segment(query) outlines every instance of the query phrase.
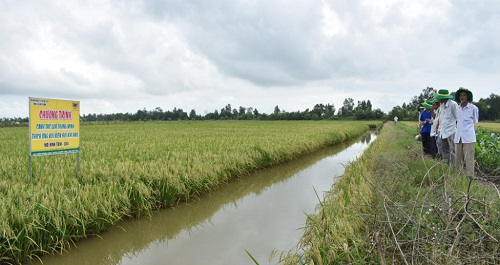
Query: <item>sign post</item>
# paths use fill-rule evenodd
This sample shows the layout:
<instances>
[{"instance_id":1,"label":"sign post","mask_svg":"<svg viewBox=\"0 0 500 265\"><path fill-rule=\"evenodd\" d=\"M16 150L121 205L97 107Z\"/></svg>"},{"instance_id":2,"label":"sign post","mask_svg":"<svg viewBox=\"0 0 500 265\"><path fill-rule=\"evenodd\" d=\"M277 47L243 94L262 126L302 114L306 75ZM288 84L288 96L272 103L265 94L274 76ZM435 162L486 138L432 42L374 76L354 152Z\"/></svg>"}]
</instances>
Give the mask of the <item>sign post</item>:
<instances>
[{"instance_id":1,"label":"sign post","mask_svg":"<svg viewBox=\"0 0 500 265\"><path fill-rule=\"evenodd\" d=\"M65 100L29 97L29 104L29 171L30 183L32 180L32 157L36 156L60 154L77 153L77 174L79 174L80 146L80 135L79 131L80 111L80 102L72 100Z\"/></svg>"}]
</instances>

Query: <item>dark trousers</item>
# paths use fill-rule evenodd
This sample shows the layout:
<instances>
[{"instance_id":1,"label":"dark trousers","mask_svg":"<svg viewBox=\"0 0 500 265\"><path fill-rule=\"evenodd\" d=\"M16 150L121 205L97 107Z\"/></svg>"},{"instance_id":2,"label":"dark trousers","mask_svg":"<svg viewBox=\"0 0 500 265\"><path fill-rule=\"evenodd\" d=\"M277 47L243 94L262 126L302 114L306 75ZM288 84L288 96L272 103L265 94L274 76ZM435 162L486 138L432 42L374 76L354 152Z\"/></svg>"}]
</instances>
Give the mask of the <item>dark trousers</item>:
<instances>
[{"instance_id":1,"label":"dark trousers","mask_svg":"<svg viewBox=\"0 0 500 265\"><path fill-rule=\"evenodd\" d=\"M431 143L430 132L425 132L427 133L422 132L421 135L422 141L422 145L424 153L425 154L430 154L431 147Z\"/></svg>"},{"instance_id":2,"label":"dark trousers","mask_svg":"<svg viewBox=\"0 0 500 265\"><path fill-rule=\"evenodd\" d=\"M432 157L436 157L438 152L437 147L437 137L435 136L431 136L430 139L430 155L432 155Z\"/></svg>"}]
</instances>

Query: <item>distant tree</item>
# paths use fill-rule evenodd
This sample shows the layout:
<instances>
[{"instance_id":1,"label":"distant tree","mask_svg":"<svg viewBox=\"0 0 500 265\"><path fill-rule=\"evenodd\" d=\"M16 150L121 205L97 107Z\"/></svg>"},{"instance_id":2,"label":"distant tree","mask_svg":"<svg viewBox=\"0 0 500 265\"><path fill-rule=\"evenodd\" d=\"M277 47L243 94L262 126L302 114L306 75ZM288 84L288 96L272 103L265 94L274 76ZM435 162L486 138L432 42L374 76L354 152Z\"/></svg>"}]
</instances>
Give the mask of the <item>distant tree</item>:
<instances>
[{"instance_id":1,"label":"distant tree","mask_svg":"<svg viewBox=\"0 0 500 265\"><path fill-rule=\"evenodd\" d=\"M366 111L367 109L367 105L365 100L361 101L358 101L358 104L356 108L355 107L355 111L360 110Z\"/></svg>"},{"instance_id":2,"label":"distant tree","mask_svg":"<svg viewBox=\"0 0 500 265\"><path fill-rule=\"evenodd\" d=\"M368 111L363 110L360 108L355 111L354 115L356 119L361 120L367 119L367 117L366 112Z\"/></svg>"},{"instance_id":3,"label":"distant tree","mask_svg":"<svg viewBox=\"0 0 500 265\"><path fill-rule=\"evenodd\" d=\"M246 114L252 114L253 116L253 109L254 111L253 107L250 107L246 109Z\"/></svg>"},{"instance_id":4,"label":"distant tree","mask_svg":"<svg viewBox=\"0 0 500 265\"><path fill-rule=\"evenodd\" d=\"M140 121L148 119L148 112L144 107L143 110L138 110L135 115L136 117L135 121L136 120L142 120ZM99 120L99 118L98 116L96 120Z\"/></svg>"},{"instance_id":5,"label":"distant tree","mask_svg":"<svg viewBox=\"0 0 500 265\"><path fill-rule=\"evenodd\" d=\"M393 109L388 113L389 118L393 119L394 117L398 117L398 119L403 120L404 116L405 117L404 113L404 109L398 105L398 106L393 107Z\"/></svg>"},{"instance_id":6,"label":"distant tree","mask_svg":"<svg viewBox=\"0 0 500 265\"><path fill-rule=\"evenodd\" d=\"M480 99L479 102L474 102L474 106L475 104L478 108L479 112L479 121L482 121L489 120L488 113L488 107L484 101L484 99Z\"/></svg>"},{"instance_id":7,"label":"distant tree","mask_svg":"<svg viewBox=\"0 0 500 265\"><path fill-rule=\"evenodd\" d=\"M255 108L253 111L254 116L257 116L255 117L259 116L259 111Z\"/></svg>"},{"instance_id":8,"label":"distant tree","mask_svg":"<svg viewBox=\"0 0 500 265\"><path fill-rule=\"evenodd\" d=\"M425 99L429 99L433 97L434 93L436 93L435 89L431 87L427 87L417 96L413 96L409 103L403 103L400 107L399 105L395 107L390 111L388 115L391 120L395 116L397 116L399 120L418 120L418 109L420 105Z\"/></svg>"},{"instance_id":9,"label":"distant tree","mask_svg":"<svg viewBox=\"0 0 500 265\"><path fill-rule=\"evenodd\" d=\"M238 110L238 116L244 115L246 112L246 108L242 106L240 106Z\"/></svg>"},{"instance_id":10,"label":"distant tree","mask_svg":"<svg viewBox=\"0 0 500 265\"><path fill-rule=\"evenodd\" d=\"M164 114L163 110L159 107L157 107L152 111L151 115L153 120L162 120L164 115Z\"/></svg>"},{"instance_id":11,"label":"distant tree","mask_svg":"<svg viewBox=\"0 0 500 265\"><path fill-rule=\"evenodd\" d=\"M316 104L313 109L313 110L309 112L314 116L314 119L321 119L324 115L326 113L326 109L325 105L321 103L322 104Z\"/></svg>"},{"instance_id":12,"label":"distant tree","mask_svg":"<svg viewBox=\"0 0 500 265\"><path fill-rule=\"evenodd\" d=\"M325 108L325 114L324 118L327 119L328 119L335 115L335 109L334 104L327 104Z\"/></svg>"},{"instance_id":13,"label":"distant tree","mask_svg":"<svg viewBox=\"0 0 500 265\"><path fill-rule=\"evenodd\" d=\"M378 108L374 110L373 111L373 117L371 118L376 119L384 119L386 118L386 114L379 108Z\"/></svg>"},{"instance_id":14,"label":"distant tree","mask_svg":"<svg viewBox=\"0 0 500 265\"><path fill-rule=\"evenodd\" d=\"M484 102L488 108L487 115L488 120L493 120L491 121L499 120L500 118L500 95L492 94L489 97L484 100Z\"/></svg>"},{"instance_id":15,"label":"distant tree","mask_svg":"<svg viewBox=\"0 0 500 265\"><path fill-rule=\"evenodd\" d=\"M223 109L221 109L220 113L220 117L224 119L230 119L232 116L232 111L231 104L227 104Z\"/></svg>"},{"instance_id":16,"label":"distant tree","mask_svg":"<svg viewBox=\"0 0 500 265\"><path fill-rule=\"evenodd\" d=\"M171 120L179 120L180 118L179 112L178 111L176 107L174 107L170 116Z\"/></svg>"},{"instance_id":17,"label":"distant tree","mask_svg":"<svg viewBox=\"0 0 500 265\"><path fill-rule=\"evenodd\" d=\"M195 109L193 109L190 111L189 118L191 120L196 119L197 117Z\"/></svg>"},{"instance_id":18,"label":"distant tree","mask_svg":"<svg viewBox=\"0 0 500 265\"><path fill-rule=\"evenodd\" d=\"M438 92L432 87L426 87L426 88L422 90L422 91L419 96L414 96L410 102L407 106L407 110L408 109L416 110L421 103L428 99L432 98L434 94L434 93Z\"/></svg>"},{"instance_id":19,"label":"distant tree","mask_svg":"<svg viewBox=\"0 0 500 265\"><path fill-rule=\"evenodd\" d=\"M372 105L370 101L371 100L367 100L366 105L367 110L372 111Z\"/></svg>"},{"instance_id":20,"label":"distant tree","mask_svg":"<svg viewBox=\"0 0 500 265\"><path fill-rule=\"evenodd\" d=\"M279 107L277 104L274 109L274 114L279 114L281 112Z\"/></svg>"},{"instance_id":21,"label":"distant tree","mask_svg":"<svg viewBox=\"0 0 500 265\"><path fill-rule=\"evenodd\" d=\"M205 115L205 119L216 120L220 119L220 117L219 113L217 109L215 109L213 113L209 113Z\"/></svg>"},{"instance_id":22,"label":"distant tree","mask_svg":"<svg viewBox=\"0 0 500 265\"><path fill-rule=\"evenodd\" d=\"M354 100L351 98L346 98L343 103L343 105L340 110L340 113L342 117L349 117L354 115Z\"/></svg>"}]
</instances>

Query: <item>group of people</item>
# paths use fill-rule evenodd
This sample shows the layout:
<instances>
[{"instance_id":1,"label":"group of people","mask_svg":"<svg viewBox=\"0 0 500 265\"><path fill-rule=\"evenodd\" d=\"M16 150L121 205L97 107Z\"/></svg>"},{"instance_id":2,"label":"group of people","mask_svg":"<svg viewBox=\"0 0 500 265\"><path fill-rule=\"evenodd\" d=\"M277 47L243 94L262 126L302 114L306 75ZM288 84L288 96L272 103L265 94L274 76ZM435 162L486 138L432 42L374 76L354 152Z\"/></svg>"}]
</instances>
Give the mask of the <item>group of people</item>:
<instances>
[{"instance_id":1,"label":"group of people","mask_svg":"<svg viewBox=\"0 0 500 265\"><path fill-rule=\"evenodd\" d=\"M421 103L419 118L419 133L421 137L422 145L424 154L444 160L447 164L456 166L459 170L463 170L465 165L465 174L469 176L474 176L474 162L476 136L474 125L479 121L479 112L477 107L472 104L473 96L472 92L466 88L460 87L453 97L448 90L442 89L433 95L433 99L428 99Z\"/></svg>"}]
</instances>

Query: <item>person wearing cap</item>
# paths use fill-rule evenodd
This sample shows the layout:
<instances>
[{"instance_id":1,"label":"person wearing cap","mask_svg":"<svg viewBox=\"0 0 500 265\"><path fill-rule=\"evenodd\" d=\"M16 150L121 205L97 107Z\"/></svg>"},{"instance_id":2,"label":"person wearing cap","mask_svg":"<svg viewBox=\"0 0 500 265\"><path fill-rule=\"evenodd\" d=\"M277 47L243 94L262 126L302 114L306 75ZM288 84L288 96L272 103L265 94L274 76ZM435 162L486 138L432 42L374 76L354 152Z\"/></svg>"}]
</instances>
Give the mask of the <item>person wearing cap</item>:
<instances>
[{"instance_id":1,"label":"person wearing cap","mask_svg":"<svg viewBox=\"0 0 500 265\"><path fill-rule=\"evenodd\" d=\"M420 115L420 122L419 120L420 128L420 135L421 135L423 151L425 155L431 155L431 142L430 135L432 120L432 111L431 113L432 106L425 101L421 105L426 109Z\"/></svg>"},{"instance_id":2,"label":"person wearing cap","mask_svg":"<svg viewBox=\"0 0 500 265\"><path fill-rule=\"evenodd\" d=\"M455 101L460 104L458 108L457 127L454 139L456 154L456 165L457 169L462 170L465 163L465 175L472 177L474 173L474 161L475 149L474 144L476 141L476 137L474 125L478 122L479 116L479 109L472 103L473 97L472 92L466 88L460 87L455 94Z\"/></svg>"},{"instance_id":3,"label":"person wearing cap","mask_svg":"<svg viewBox=\"0 0 500 265\"><path fill-rule=\"evenodd\" d=\"M434 94L434 98L440 101L439 113L440 111L439 118L438 130L440 131L441 145L442 159L446 161L448 165L455 165L455 151L454 136L456 131L456 127L458 115L458 105L455 101L451 100L453 97L448 90L444 89L440 89L437 93Z\"/></svg>"}]
</instances>

